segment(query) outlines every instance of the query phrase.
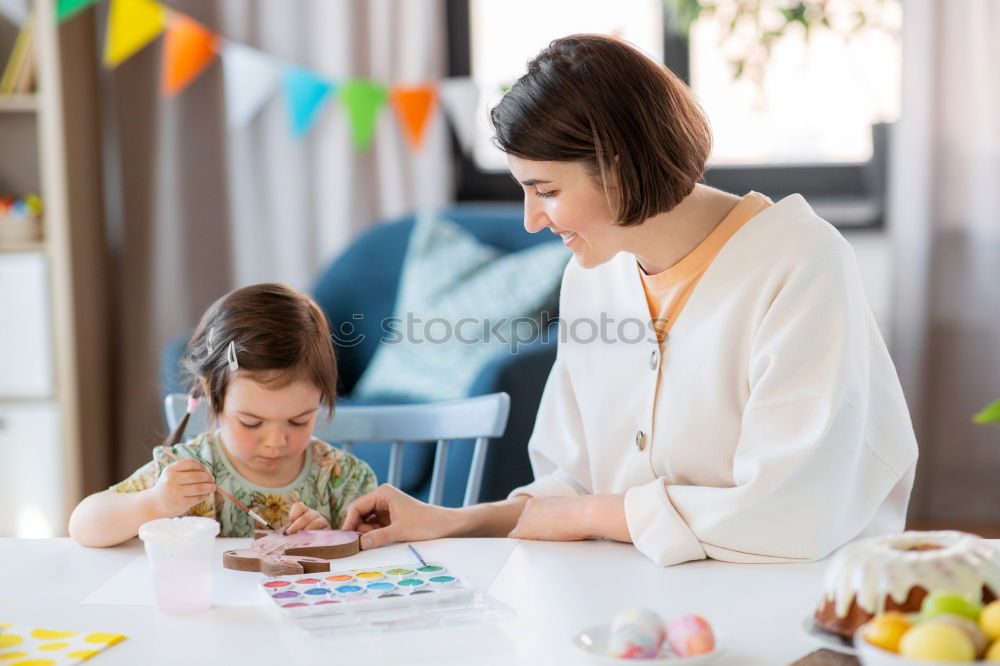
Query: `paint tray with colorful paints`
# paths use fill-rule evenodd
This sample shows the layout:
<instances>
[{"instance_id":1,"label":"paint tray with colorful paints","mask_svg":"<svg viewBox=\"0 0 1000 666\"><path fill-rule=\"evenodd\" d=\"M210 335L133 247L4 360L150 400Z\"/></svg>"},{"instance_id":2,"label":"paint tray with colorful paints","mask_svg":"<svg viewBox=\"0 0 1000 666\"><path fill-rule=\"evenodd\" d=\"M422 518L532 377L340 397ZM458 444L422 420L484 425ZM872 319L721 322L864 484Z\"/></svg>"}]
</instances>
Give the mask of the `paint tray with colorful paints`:
<instances>
[{"instance_id":1,"label":"paint tray with colorful paints","mask_svg":"<svg viewBox=\"0 0 1000 666\"><path fill-rule=\"evenodd\" d=\"M425 566L397 565L312 574L269 577L260 581L261 589L282 613L295 617L347 613L431 604L459 602L473 597L474 589L443 564L432 562Z\"/></svg>"}]
</instances>

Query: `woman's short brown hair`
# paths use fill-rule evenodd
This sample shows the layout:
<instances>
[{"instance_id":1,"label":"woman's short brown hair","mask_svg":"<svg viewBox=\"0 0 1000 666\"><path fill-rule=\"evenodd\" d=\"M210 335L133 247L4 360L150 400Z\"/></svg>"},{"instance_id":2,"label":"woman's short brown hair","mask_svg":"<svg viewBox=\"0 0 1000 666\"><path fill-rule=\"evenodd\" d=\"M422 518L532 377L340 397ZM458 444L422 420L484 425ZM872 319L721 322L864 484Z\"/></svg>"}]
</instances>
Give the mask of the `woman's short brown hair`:
<instances>
[{"instance_id":1,"label":"woman's short brown hair","mask_svg":"<svg viewBox=\"0 0 1000 666\"><path fill-rule=\"evenodd\" d=\"M702 176L713 143L707 119L688 87L666 67L655 62L627 42L609 36L580 34L554 40L528 63L527 71L490 112L495 144L506 153L524 159L542 161L581 161L601 183L617 222L623 226L637 225L654 215L671 210L692 191Z\"/></svg>"}]
</instances>

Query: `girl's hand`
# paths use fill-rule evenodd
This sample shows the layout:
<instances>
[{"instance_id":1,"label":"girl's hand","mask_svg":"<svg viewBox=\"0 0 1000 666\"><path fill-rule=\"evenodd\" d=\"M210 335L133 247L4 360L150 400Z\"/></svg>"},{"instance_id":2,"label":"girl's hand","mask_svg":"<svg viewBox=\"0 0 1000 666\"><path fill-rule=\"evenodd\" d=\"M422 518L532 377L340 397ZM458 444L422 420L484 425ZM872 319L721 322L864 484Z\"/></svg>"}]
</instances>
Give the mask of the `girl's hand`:
<instances>
[{"instance_id":1,"label":"girl's hand","mask_svg":"<svg viewBox=\"0 0 1000 666\"><path fill-rule=\"evenodd\" d=\"M289 511L288 524L284 530L284 534L292 534L301 530L322 530L331 529L328 521L317 511L308 507L301 502L297 502L291 506Z\"/></svg>"},{"instance_id":2,"label":"girl's hand","mask_svg":"<svg viewBox=\"0 0 1000 666\"><path fill-rule=\"evenodd\" d=\"M507 536L511 538L556 541L571 541L587 539L590 535L582 519L586 514L585 507L580 505L589 498L585 497L559 497L533 497L527 501L513 530Z\"/></svg>"},{"instance_id":3,"label":"girl's hand","mask_svg":"<svg viewBox=\"0 0 1000 666\"><path fill-rule=\"evenodd\" d=\"M165 467L151 492L155 509L160 514L167 517L175 517L186 513L190 508L211 497L215 490L214 477L203 465L192 459L182 459Z\"/></svg>"},{"instance_id":4,"label":"girl's hand","mask_svg":"<svg viewBox=\"0 0 1000 666\"><path fill-rule=\"evenodd\" d=\"M366 550L394 542L427 540L446 536L448 532L446 521L447 509L430 505L415 499L391 485L383 484L375 490L358 498L349 506L342 529L362 532L361 547Z\"/></svg>"}]
</instances>

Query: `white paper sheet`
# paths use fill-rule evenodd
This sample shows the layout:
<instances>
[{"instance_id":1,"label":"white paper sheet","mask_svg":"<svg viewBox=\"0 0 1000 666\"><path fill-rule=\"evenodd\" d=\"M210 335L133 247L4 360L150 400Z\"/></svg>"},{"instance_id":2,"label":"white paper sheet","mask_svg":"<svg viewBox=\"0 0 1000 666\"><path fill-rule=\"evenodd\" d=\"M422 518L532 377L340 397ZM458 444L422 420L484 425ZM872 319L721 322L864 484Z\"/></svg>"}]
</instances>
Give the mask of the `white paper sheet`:
<instances>
[{"instance_id":1,"label":"white paper sheet","mask_svg":"<svg viewBox=\"0 0 1000 666\"><path fill-rule=\"evenodd\" d=\"M153 605L153 593L150 573L145 555L141 554L84 599L81 604L130 605ZM213 606L232 606L255 605L265 601L256 587L256 583L261 574L233 571L223 568L219 553L213 575Z\"/></svg>"},{"instance_id":2,"label":"white paper sheet","mask_svg":"<svg viewBox=\"0 0 1000 666\"><path fill-rule=\"evenodd\" d=\"M477 589L486 592L516 546L516 541L506 540L500 548L496 542L502 540L465 538L461 539L447 539L413 544L425 560L442 561L459 573ZM268 601L258 589L259 573L230 571L222 566L222 553L226 550L249 547L249 539L218 539L216 543L215 567L213 575L213 606L236 606L259 605ZM81 604L125 605L153 605L153 595L151 577L145 554L136 557L83 600ZM332 569L350 569L376 565L395 565L415 562L405 544L396 544L330 562Z\"/></svg>"}]
</instances>

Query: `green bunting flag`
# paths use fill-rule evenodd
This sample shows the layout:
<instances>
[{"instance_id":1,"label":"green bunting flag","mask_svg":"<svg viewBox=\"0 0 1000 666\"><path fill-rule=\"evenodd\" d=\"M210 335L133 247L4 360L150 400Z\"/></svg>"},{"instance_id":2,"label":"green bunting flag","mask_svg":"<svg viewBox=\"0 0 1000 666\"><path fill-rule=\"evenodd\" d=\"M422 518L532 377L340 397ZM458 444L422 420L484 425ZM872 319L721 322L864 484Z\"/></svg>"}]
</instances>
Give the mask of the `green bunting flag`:
<instances>
[{"instance_id":1,"label":"green bunting flag","mask_svg":"<svg viewBox=\"0 0 1000 666\"><path fill-rule=\"evenodd\" d=\"M373 82L361 79L351 79L340 88L338 96L345 106L347 111L352 132L352 138L355 149L359 151L365 151L370 146L374 133L376 117L379 110L387 101L388 96L386 87Z\"/></svg>"},{"instance_id":2,"label":"green bunting flag","mask_svg":"<svg viewBox=\"0 0 1000 666\"><path fill-rule=\"evenodd\" d=\"M61 23L85 8L97 2L97 0L57 0L57 9L56 7L57 20Z\"/></svg>"}]
</instances>

